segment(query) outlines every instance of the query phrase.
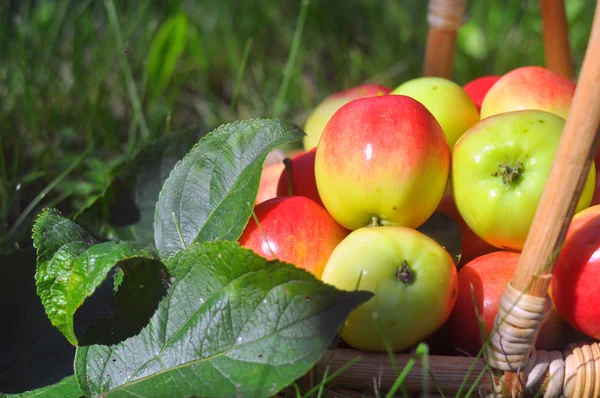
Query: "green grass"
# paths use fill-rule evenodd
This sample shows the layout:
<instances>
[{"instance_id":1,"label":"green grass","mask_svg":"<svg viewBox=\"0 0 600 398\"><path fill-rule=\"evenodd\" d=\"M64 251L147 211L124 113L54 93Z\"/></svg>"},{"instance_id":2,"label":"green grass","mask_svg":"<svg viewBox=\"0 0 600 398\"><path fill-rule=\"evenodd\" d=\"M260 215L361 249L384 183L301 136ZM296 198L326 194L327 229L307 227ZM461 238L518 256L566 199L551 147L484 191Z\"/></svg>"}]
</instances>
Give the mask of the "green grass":
<instances>
[{"instance_id":1,"label":"green grass","mask_svg":"<svg viewBox=\"0 0 600 398\"><path fill-rule=\"evenodd\" d=\"M310 112L327 95L368 81L394 87L421 74L427 29L425 0L318 0L281 3L276 0L210 0L198 2L192 0L116 2L112 0L50 1L16 0L0 4L0 216L0 247L9 248L28 244L29 225L36 211L53 200L67 215L81 208L92 196L102 191L111 177L112 166L119 165L150 140L165 134L191 128L210 130L223 123L254 117L279 117L302 125ZM460 32L453 79L462 84L475 77L487 74L498 74L523 65L544 63L538 0L469 1L468 22ZM568 12L576 71L580 67L591 26L594 2L569 0ZM92 151L72 172L49 190L12 235L7 234L31 202L92 145Z\"/></svg>"}]
</instances>

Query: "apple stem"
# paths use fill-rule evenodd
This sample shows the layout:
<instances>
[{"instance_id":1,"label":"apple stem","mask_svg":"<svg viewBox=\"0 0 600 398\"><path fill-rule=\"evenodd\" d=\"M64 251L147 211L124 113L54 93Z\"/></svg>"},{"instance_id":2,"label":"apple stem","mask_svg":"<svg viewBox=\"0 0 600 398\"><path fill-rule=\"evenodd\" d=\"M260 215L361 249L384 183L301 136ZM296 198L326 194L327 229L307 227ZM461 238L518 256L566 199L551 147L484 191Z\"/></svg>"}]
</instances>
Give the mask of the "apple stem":
<instances>
[{"instance_id":1,"label":"apple stem","mask_svg":"<svg viewBox=\"0 0 600 398\"><path fill-rule=\"evenodd\" d=\"M371 220L369 224L367 224L367 226L372 227L378 227L383 225L380 220L379 217L376 216L372 216Z\"/></svg>"},{"instance_id":2,"label":"apple stem","mask_svg":"<svg viewBox=\"0 0 600 398\"><path fill-rule=\"evenodd\" d=\"M286 179L287 187L289 196L294 196L293 192L292 183L292 162L290 158L284 158L283 161L285 167Z\"/></svg>"},{"instance_id":3,"label":"apple stem","mask_svg":"<svg viewBox=\"0 0 600 398\"><path fill-rule=\"evenodd\" d=\"M407 285L409 285L413 283L415 279L415 277L414 273L410 268L407 261L403 260L401 264L398 268L396 272L396 279L402 282Z\"/></svg>"},{"instance_id":4,"label":"apple stem","mask_svg":"<svg viewBox=\"0 0 600 398\"><path fill-rule=\"evenodd\" d=\"M496 177L501 175L503 183L507 186L507 188L515 184L518 180L522 173L523 168L523 164L519 160L514 167L506 164L500 164L497 172L493 173L492 176Z\"/></svg>"}]
</instances>

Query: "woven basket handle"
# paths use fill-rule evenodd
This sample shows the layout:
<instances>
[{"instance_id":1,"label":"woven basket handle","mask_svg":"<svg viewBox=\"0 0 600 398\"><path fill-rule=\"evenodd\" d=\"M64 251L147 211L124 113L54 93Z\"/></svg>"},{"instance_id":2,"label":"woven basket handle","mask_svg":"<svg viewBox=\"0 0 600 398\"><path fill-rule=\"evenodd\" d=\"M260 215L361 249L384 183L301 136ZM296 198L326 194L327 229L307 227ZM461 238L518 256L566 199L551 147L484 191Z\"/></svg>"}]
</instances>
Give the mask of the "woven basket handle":
<instances>
[{"instance_id":1,"label":"woven basket handle","mask_svg":"<svg viewBox=\"0 0 600 398\"><path fill-rule=\"evenodd\" d=\"M456 42L457 32L462 25L466 6L466 0L429 0L427 20L429 25L428 39L427 39L424 69L424 76L434 76L447 78L451 78L453 70L454 57L456 48Z\"/></svg>"}]
</instances>

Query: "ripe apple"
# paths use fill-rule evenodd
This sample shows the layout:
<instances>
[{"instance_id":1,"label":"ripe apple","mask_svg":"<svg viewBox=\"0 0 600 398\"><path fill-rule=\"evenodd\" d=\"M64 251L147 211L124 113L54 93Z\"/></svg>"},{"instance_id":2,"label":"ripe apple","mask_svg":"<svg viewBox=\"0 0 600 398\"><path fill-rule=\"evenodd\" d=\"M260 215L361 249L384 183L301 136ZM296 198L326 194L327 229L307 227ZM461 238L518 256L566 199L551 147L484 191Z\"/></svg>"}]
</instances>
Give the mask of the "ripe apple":
<instances>
[{"instance_id":1,"label":"ripe apple","mask_svg":"<svg viewBox=\"0 0 600 398\"><path fill-rule=\"evenodd\" d=\"M251 249L260 255L270 260L275 259L293 264L310 272L319 279L329 257L336 246L350 233L340 226L327 212L324 208L308 198L300 196L272 198L255 206L254 211L259 224L252 216L238 241L241 246Z\"/></svg>"},{"instance_id":2,"label":"ripe apple","mask_svg":"<svg viewBox=\"0 0 600 398\"><path fill-rule=\"evenodd\" d=\"M421 77L407 81L396 88L391 94L405 95L415 99L423 104L430 111L440 124L444 132L451 150L458 138L479 121L479 112L473 102L461 86L450 80L438 77Z\"/></svg>"},{"instance_id":3,"label":"ripe apple","mask_svg":"<svg viewBox=\"0 0 600 398\"><path fill-rule=\"evenodd\" d=\"M467 263L458 273L459 291L455 306L447 322L441 330L442 334L456 352L465 352L475 357L482 347L485 340L493 330L501 298L507 285L512 279L518 264L520 253L509 251L499 251L481 256ZM536 348L546 350L562 350L576 338L581 337L560 315L554 307L548 318L541 328L536 343ZM477 318L475 308L480 315L483 323L481 331Z\"/></svg>"},{"instance_id":4,"label":"ripe apple","mask_svg":"<svg viewBox=\"0 0 600 398\"><path fill-rule=\"evenodd\" d=\"M522 250L523 246L549 175L565 122L563 118L548 112L536 110L521 110L494 115L482 120L459 139L454 148L451 177L454 200L460 214L469 227L481 238L490 244L500 248ZM595 170L591 167L584 189L577 206L577 212L589 206L593 195L595 180Z\"/></svg>"},{"instance_id":5,"label":"ripe apple","mask_svg":"<svg viewBox=\"0 0 600 398\"><path fill-rule=\"evenodd\" d=\"M315 175L319 194L327 210L345 228L352 230L371 224L404 226L416 228L423 224L433 213L441 200L449 177L450 151L441 127L432 114L419 102L409 97L400 95L389 95L355 100L347 104L334 114L324 131L315 157Z\"/></svg>"},{"instance_id":6,"label":"ripe apple","mask_svg":"<svg viewBox=\"0 0 600 398\"><path fill-rule=\"evenodd\" d=\"M464 90L474 103L478 111L482 110L481 109L481 105L485 96L491 87L499 80L501 76L495 75L491 75L487 76L483 76L472 80L463 86Z\"/></svg>"},{"instance_id":7,"label":"ripe apple","mask_svg":"<svg viewBox=\"0 0 600 398\"><path fill-rule=\"evenodd\" d=\"M373 292L374 296L349 314L339 334L345 342L356 349L375 351L385 351L384 335L394 351L402 351L424 339L443 325L455 304L458 288L456 267L450 254L435 241L422 233L408 227L383 226L379 227L364 227L351 232L333 251L322 275L322 281L342 290L350 291L359 290Z\"/></svg>"},{"instance_id":8,"label":"ripe apple","mask_svg":"<svg viewBox=\"0 0 600 398\"><path fill-rule=\"evenodd\" d=\"M313 111L308 117L304 127L306 135L303 140L304 149L307 150L317 147L321 134L332 115L341 107L351 101L356 99L389 94L391 88L376 84L363 84L331 95L323 100Z\"/></svg>"},{"instance_id":9,"label":"ripe apple","mask_svg":"<svg viewBox=\"0 0 600 398\"><path fill-rule=\"evenodd\" d=\"M462 218L456 207L452 194L451 184L449 183L447 189L436 211L438 211L445 214L454 220L459 226L461 233L461 244L462 248L461 253L460 260L457 265L459 269L472 260L482 255L500 250L500 249L487 243L473 232Z\"/></svg>"},{"instance_id":10,"label":"ripe apple","mask_svg":"<svg viewBox=\"0 0 600 398\"><path fill-rule=\"evenodd\" d=\"M481 119L497 114L512 111L528 109L542 110L553 113L566 119L574 93L576 84L572 81L560 75L545 68L537 66L526 66L512 70L501 77L486 94L481 107Z\"/></svg>"},{"instance_id":11,"label":"ripe apple","mask_svg":"<svg viewBox=\"0 0 600 398\"><path fill-rule=\"evenodd\" d=\"M263 168L259 185L257 196L255 201L255 205L277 196L277 188L279 177L285 168L283 161L282 162L266 164Z\"/></svg>"},{"instance_id":12,"label":"ripe apple","mask_svg":"<svg viewBox=\"0 0 600 398\"><path fill-rule=\"evenodd\" d=\"M291 196L289 190L288 182L291 183L292 195L297 196L304 196L313 200L320 205L324 206L318 192L315 176L315 165L316 147L308 151L300 153L291 159L288 166L280 173L277 189L277 196ZM288 173L290 174L288 178Z\"/></svg>"},{"instance_id":13,"label":"ripe apple","mask_svg":"<svg viewBox=\"0 0 600 398\"><path fill-rule=\"evenodd\" d=\"M565 238L564 244L556 261L551 284L555 306L561 315L577 330L595 339L600 339L600 290L597 283L600 278L600 204L576 213L572 220Z\"/></svg>"}]
</instances>

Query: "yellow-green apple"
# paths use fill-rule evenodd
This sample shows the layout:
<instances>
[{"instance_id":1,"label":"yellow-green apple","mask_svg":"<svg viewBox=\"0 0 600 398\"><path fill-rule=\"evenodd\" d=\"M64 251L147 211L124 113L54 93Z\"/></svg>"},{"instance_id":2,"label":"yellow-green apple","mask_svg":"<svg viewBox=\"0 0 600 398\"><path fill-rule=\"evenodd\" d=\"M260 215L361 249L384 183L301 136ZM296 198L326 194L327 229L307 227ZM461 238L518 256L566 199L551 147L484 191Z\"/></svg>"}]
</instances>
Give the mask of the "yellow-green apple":
<instances>
[{"instance_id":1,"label":"yellow-green apple","mask_svg":"<svg viewBox=\"0 0 600 398\"><path fill-rule=\"evenodd\" d=\"M277 196L304 196L313 200L317 203L323 206L316 184L315 175L315 162L316 148L301 153L288 160L285 168L280 175L277 188Z\"/></svg>"},{"instance_id":2,"label":"yellow-green apple","mask_svg":"<svg viewBox=\"0 0 600 398\"><path fill-rule=\"evenodd\" d=\"M566 119L574 93L576 84L572 81L560 75L545 68L537 66L526 66L512 70L501 77L486 94L481 107L481 119L497 114L512 111L528 109L542 110L553 113Z\"/></svg>"},{"instance_id":3,"label":"yellow-green apple","mask_svg":"<svg viewBox=\"0 0 600 398\"><path fill-rule=\"evenodd\" d=\"M332 115L340 108L344 105L353 100L366 97L387 95L392 89L378 84L364 84L332 94L323 100L312 112L307 119L304 128L306 135L303 139L304 150L309 150L318 146L321 134Z\"/></svg>"},{"instance_id":4,"label":"yellow-green apple","mask_svg":"<svg viewBox=\"0 0 600 398\"><path fill-rule=\"evenodd\" d=\"M382 226L378 227L364 227L351 232L333 251L322 275L322 281L339 289L348 291L359 290L372 292L375 296L351 312L340 331L340 335L345 342L356 349L384 352L386 339L394 351L402 351L421 341L439 329L448 318L455 304L458 288L456 267L452 257L445 249L427 235L408 227Z\"/></svg>"},{"instance_id":5,"label":"yellow-green apple","mask_svg":"<svg viewBox=\"0 0 600 398\"><path fill-rule=\"evenodd\" d=\"M491 87L499 80L501 76L495 75L490 75L486 76L483 76L470 81L463 86L463 88L467 94L471 99L475 105L478 111L480 111L483 100L485 96Z\"/></svg>"},{"instance_id":6,"label":"yellow-green apple","mask_svg":"<svg viewBox=\"0 0 600 398\"><path fill-rule=\"evenodd\" d=\"M511 281L518 265L520 253L512 251L498 251L478 257L467 263L458 273L459 293L452 313L439 334L444 337L456 354L458 352L465 352L473 356L477 355L484 342L493 331L499 305L507 284ZM550 350L563 350L569 342L573 342L572 338L580 336L559 314L553 307L548 318L541 328L536 343L537 349ZM477 312L480 316L481 325L477 317Z\"/></svg>"},{"instance_id":7,"label":"yellow-green apple","mask_svg":"<svg viewBox=\"0 0 600 398\"><path fill-rule=\"evenodd\" d=\"M559 312L573 327L586 335L596 339L600 339L600 290L598 283L600 276L600 204L576 213L571 222L562 248L556 261L551 284L554 303Z\"/></svg>"},{"instance_id":8,"label":"yellow-green apple","mask_svg":"<svg viewBox=\"0 0 600 398\"><path fill-rule=\"evenodd\" d=\"M315 177L320 197L329 213L345 228L352 230L371 224L404 226L418 228L432 215L442 198L449 177L450 151L442 129L432 114L418 101L403 95L389 95L355 100L339 109L327 124L316 152L315 165Z\"/></svg>"},{"instance_id":9,"label":"yellow-green apple","mask_svg":"<svg viewBox=\"0 0 600 398\"><path fill-rule=\"evenodd\" d=\"M319 279L326 264L335 247L348 235L349 231L341 227L327 212L324 208L308 198L300 196L274 197L254 207L255 218L251 217L238 241L242 247L251 249L258 254L270 260L275 259L293 264L310 272Z\"/></svg>"},{"instance_id":10,"label":"yellow-green apple","mask_svg":"<svg viewBox=\"0 0 600 398\"><path fill-rule=\"evenodd\" d=\"M448 79L437 77L421 77L407 81L396 88L391 94L405 95L415 99L424 105L434 116L441 126L444 132L451 150L458 138L479 121L479 113L474 103L461 86Z\"/></svg>"},{"instance_id":11,"label":"yellow-green apple","mask_svg":"<svg viewBox=\"0 0 600 398\"><path fill-rule=\"evenodd\" d=\"M490 244L500 248L522 250L527 235L540 199L548 179L565 123L565 119L548 112L537 110L523 110L503 113L486 118L474 126L457 141L453 153L451 179L454 201L460 214L469 227L481 238ZM588 207L593 195L595 180L595 171L592 167L588 174L584 189L577 205L578 211Z\"/></svg>"}]
</instances>

